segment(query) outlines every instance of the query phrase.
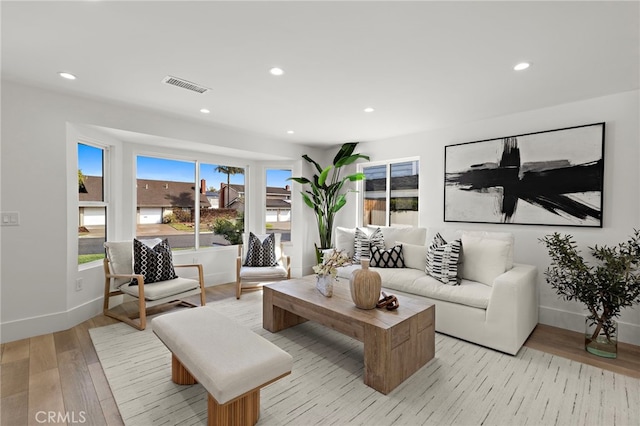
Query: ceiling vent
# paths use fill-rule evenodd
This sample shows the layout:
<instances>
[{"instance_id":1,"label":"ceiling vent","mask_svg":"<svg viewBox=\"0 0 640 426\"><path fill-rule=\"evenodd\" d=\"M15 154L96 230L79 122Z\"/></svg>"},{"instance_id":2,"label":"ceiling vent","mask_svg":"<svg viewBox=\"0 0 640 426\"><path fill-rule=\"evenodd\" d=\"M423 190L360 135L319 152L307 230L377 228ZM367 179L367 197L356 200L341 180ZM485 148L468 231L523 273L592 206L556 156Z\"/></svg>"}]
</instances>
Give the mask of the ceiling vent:
<instances>
[{"instance_id":1,"label":"ceiling vent","mask_svg":"<svg viewBox=\"0 0 640 426\"><path fill-rule=\"evenodd\" d=\"M166 76L162 81L164 83L175 86L192 91L202 94L207 92L211 90L210 88L203 86L197 84L177 77L170 76Z\"/></svg>"}]
</instances>

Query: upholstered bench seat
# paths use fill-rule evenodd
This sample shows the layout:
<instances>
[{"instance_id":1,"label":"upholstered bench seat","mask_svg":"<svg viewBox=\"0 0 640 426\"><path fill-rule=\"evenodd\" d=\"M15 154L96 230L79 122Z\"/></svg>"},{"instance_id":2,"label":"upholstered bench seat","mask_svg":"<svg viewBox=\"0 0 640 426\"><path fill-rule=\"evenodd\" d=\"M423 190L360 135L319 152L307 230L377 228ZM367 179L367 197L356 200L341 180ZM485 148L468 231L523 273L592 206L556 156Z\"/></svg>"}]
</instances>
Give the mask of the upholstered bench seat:
<instances>
[{"instance_id":1,"label":"upholstered bench seat","mask_svg":"<svg viewBox=\"0 0 640 426\"><path fill-rule=\"evenodd\" d=\"M259 393L261 388L290 373L293 364L291 355L247 328L207 307L199 307L157 317L152 320L152 327L154 332L173 354L172 367L172 377L175 383L186 384L201 383L209 394L209 424L243 424L252 425L257 422L259 414Z\"/></svg>"},{"instance_id":2,"label":"upholstered bench seat","mask_svg":"<svg viewBox=\"0 0 640 426\"><path fill-rule=\"evenodd\" d=\"M170 280L144 284L144 299L151 301L157 300L177 294L186 292L190 290L196 290L193 294L199 294L199 282L192 279L178 277ZM120 287L121 292L134 296L138 296L139 290L137 285L133 285L125 284Z\"/></svg>"}]
</instances>

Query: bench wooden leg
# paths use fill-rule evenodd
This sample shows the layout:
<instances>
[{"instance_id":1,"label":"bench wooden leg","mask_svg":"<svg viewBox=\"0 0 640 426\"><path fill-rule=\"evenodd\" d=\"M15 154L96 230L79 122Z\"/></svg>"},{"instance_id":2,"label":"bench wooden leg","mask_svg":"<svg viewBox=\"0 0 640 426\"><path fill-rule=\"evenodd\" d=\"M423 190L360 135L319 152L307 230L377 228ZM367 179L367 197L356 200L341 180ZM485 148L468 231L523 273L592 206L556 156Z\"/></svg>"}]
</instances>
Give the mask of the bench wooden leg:
<instances>
[{"instance_id":1,"label":"bench wooden leg","mask_svg":"<svg viewBox=\"0 0 640 426\"><path fill-rule=\"evenodd\" d=\"M260 396L260 389L256 389L226 404L222 405L218 404L211 394L208 394L208 426L219 426L223 425L230 426L252 426L256 424L259 418Z\"/></svg>"},{"instance_id":2,"label":"bench wooden leg","mask_svg":"<svg viewBox=\"0 0 640 426\"><path fill-rule=\"evenodd\" d=\"M172 352L172 381L177 384L182 385L193 385L197 382L193 375L188 371L176 356Z\"/></svg>"}]
</instances>

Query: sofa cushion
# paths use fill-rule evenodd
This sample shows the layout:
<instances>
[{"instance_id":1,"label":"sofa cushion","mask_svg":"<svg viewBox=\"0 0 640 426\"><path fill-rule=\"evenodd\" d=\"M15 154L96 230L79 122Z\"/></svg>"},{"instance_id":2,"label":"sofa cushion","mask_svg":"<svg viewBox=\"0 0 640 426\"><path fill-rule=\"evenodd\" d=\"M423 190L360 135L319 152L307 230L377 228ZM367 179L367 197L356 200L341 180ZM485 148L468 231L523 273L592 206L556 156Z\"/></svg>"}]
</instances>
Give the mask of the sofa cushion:
<instances>
[{"instance_id":1,"label":"sofa cushion","mask_svg":"<svg viewBox=\"0 0 640 426\"><path fill-rule=\"evenodd\" d=\"M458 230L457 233L461 239L464 236L471 237L494 240L499 240L508 242L510 244L509 251L507 258L506 270L510 270L513 266L514 252L514 234L507 232L496 232L480 231L462 230ZM463 241L463 247L464 245L464 239Z\"/></svg>"},{"instance_id":2,"label":"sofa cushion","mask_svg":"<svg viewBox=\"0 0 640 426\"><path fill-rule=\"evenodd\" d=\"M463 234L462 239L462 263L459 269L459 275L465 279L479 282L492 287L495 278L507 271L508 255L511 246L509 241L468 236L468 234Z\"/></svg>"},{"instance_id":3,"label":"sofa cushion","mask_svg":"<svg viewBox=\"0 0 640 426\"><path fill-rule=\"evenodd\" d=\"M382 232L379 228L374 230L370 230L366 228L356 228L354 242L354 254L353 261L358 262L363 258L370 258L371 254L371 246L375 246L381 249L385 248Z\"/></svg>"},{"instance_id":4,"label":"sofa cushion","mask_svg":"<svg viewBox=\"0 0 640 426\"><path fill-rule=\"evenodd\" d=\"M354 252L355 228L336 227L335 236L335 240L334 245L337 250L346 253L349 258L354 258Z\"/></svg>"},{"instance_id":5,"label":"sofa cushion","mask_svg":"<svg viewBox=\"0 0 640 426\"><path fill-rule=\"evenodd\" d=\"M440 300L446 301L482 309L487 309L492 292L492 288L480 283L462 279L459 285L454 286L444 284L432 277L426 275L411 282L394 283L387 286L383 280L383 287Z\"/></svg>"},{"instance_id":6,"label":"sofa cushion","mask_svg":"<svg viewBox=\"0 0 640 426\"><path fill-rule=\"evenodd\" d=\"M445 284L452 285L458 285L460 280L458 273L458 264L461 248L461 240L455 240L448 243L443 239L441 235L437 233L427 251L426 266L425 272Z\"/></svg>"},{"instance_id":7,"label":"sofa cushion","mask_svg":"<svg viewBox=\"0 0 640 426\"><path fill-rule=\"evenodd\" d=\"M402 241L410 244L425 245L426 242L427 228L408 226L383 226L367 225L367 228L372 229L378 228L381 230L386 249L392 248L396 243L396 241Z\"/></svg>"},{"instance_id":8,"label":"sofa cushion","mask_svg":"<svg viewBox=\"0 0 640 426\"><path fill-rule=\"evenodd\" d=\"M397 245L390 249L380 249L375 246L371 246L371 259L370 264L372 267L389 268L404 268L405 264L403 256L403 245Z\"/></svg>"},{"instance_id":9,"label":"sofa cushion","mask_svg":"<svg viewBox=\"0 0 640 426\"><path fill-rule=\"evenodd\" d=\"M411 244L404 241L396 241L396 244L402 245L402 249L405 266L406 268L410 268L422 270L425 270L426 266L426 259L428 248L429 247L425 245L421 245Z\"/></svg>"},{"instance_id":10,"label":"sofa cushion","mask_svg":"<svg viewBox=\"0 0 640 426\"><path fill-rule=\"evenodd\" d=\"M377 272L381 276L382 286L385 287L389 286L402 285L402 283L407 282L411 283L417 279L426 276L425 272L422 270L407 268L378 268L370 267L370 270ZM337 276L340 278L349 279L354 271L361 269L361 264L354 264L348 266L337 268Z\"/></svg>"}]
</instances>

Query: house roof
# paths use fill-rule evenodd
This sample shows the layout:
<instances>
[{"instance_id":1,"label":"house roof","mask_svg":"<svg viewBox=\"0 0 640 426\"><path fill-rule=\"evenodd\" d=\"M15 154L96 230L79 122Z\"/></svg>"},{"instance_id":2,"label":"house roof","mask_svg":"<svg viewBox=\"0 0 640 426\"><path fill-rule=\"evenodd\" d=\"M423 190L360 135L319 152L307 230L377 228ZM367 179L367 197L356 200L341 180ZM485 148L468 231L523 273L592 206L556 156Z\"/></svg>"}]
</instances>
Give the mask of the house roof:
<instances>
[{"instance_id":1,"label":"house roof","mask_svg":"<svg viewBox=\"0 0 640 426\"><path fill-rule=\"evenodd\" d=\"M102 177L92 176L85 176L83 180L86 192L79 192L79 201L86 202L103 201L103 181Z\"/></svg>"},{"instance_id":2,"label":"house roof","mask_svg":"<svg viewBox=\"0 0 640 426\"><path fill-rule=\"evenodd\" d=\"M138 207L177 207L190 208L194 207L195 187L193 183L139 179L137 181L137 203ZM208 200L204 197L200 197L201 208L209 206Z\"/></svg>"},{"instance_id":3,"label":"house roof","mask_svg":"<svg viewBox=\"0 0 640 426\"><path fill-rule=\"evenodd\" d=\"M173 207L192 208L194 205L194 199L195 187L193 183L142 179L137 179L137 207L163 207L168 208ZM94 176L85 176L84 182L87 193L79 192L79 201L102 201L102 177ZM201 197L200 200L201 207L210 207L207 197Z\"/></svg>"}]
</instances>

